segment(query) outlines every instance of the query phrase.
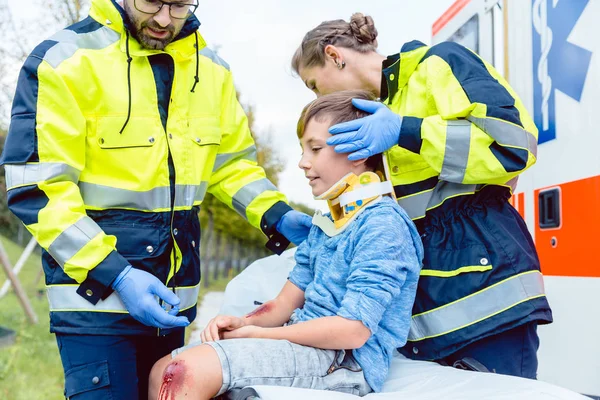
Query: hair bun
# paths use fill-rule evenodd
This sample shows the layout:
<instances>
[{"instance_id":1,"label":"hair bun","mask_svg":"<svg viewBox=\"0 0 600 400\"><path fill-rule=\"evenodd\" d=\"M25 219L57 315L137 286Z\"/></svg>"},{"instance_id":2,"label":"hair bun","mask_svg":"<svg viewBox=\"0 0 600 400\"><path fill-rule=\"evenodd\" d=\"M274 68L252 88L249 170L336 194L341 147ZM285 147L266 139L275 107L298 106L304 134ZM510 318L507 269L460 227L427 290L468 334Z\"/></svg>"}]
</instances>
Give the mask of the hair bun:
<instances>
[{"instance_id":1,"label":"hair bun","mask_svg":"<svg viewBox=\"0 0 600 400\"><path fill-rule=\"evenodd\" d=\"M362 13L354 13L350 20L350 28L352 35L356 38L359 43L365 44L369 44L373 43L377 47L377 42L376 40L378 33L373 21L372 17L363 15Z\"/></svg>"}]
</instances>

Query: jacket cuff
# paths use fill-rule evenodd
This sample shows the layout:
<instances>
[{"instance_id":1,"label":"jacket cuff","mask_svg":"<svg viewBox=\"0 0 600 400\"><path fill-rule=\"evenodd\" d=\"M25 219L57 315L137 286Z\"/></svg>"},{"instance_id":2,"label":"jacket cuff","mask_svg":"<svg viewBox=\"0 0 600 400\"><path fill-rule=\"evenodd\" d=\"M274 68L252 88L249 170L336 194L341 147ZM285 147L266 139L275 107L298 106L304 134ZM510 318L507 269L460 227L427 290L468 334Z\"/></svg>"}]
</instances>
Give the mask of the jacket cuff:
<instances>
[{"instance_id":1,"label":"jacket cuff","mask_svg":"<svg viewBox=\"0 0 600 400\"><path fill-rule=\"evenodd\" d=\"M421 145L422 147L421 128L423 119L414 117L403 117L402 122L398 145L403 148L420 155Z\"/></svg>"},{"instance_id":2,"label":"jacket cuff","mask_svg":"<svg viewBox=\"0 0 600 400\"><path fill-rule=\"evenodd\" d=\"M276 226L283 215L292 210L290 206L283 201L279 201L263 214L261 221L261 228L263 232L269 239L265 246L274 253L279 255L289 246L290 241L277 231Z\"/></svg>"},{"instance_id":3,"label":"jacket cuff","mask_svg":"<svg viewBox=\"0 0 600 400\"><path fill-rule=\"evenodd\" d=\"M111 284L117 277L130 263L117 252L113 250L104 260L89 272L86 280L81 283L77 290L78 294L95 306L99 300L106 299L113 291Z\"/></svg>"}]
</instances>

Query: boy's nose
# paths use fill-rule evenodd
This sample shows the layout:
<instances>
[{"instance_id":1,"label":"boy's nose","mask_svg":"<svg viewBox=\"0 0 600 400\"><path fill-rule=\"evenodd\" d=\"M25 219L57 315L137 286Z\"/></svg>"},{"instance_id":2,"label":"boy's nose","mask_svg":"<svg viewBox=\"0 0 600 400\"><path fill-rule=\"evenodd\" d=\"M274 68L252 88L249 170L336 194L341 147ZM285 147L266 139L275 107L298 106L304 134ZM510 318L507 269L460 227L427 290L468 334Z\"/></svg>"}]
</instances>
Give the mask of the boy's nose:
<instances>
[{"instance_id":1,"label":"boy's nose","mask_svg":"<svg viewBox=\"0 0 600 400\"><path fill-rule=\"evenodd\" d=\"M300 169L307 170L311 167L310 162L304 157L306 156L302 156L298 164L298 166Z\"/></svg>"}]
</instances>

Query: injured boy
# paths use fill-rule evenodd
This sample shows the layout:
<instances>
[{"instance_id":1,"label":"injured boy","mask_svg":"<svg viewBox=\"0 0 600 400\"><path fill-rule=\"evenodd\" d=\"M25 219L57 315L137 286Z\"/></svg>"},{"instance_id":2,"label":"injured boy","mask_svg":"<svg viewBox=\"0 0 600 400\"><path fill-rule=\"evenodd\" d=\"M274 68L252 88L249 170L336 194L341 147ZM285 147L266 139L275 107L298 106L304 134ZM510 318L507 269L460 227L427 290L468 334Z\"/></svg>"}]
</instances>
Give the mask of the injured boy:
<instances>
[{"instance_id":1,"label":"injured boy","mask_svg":"<svg viewBox=\"0 0 600 400\"><path fill-rule=\"evenodd\" d=\"M395 201L391 184L386 178L387 165L380 155L352 162L326 144L329 126L369 115L352 105L352 98L373 100L372 94L362 91L344 91L320 97L306 106L301 115L297 131L303 151L299 166L304 172L315 198L327 201L331 214L316 214L308 239L299 246L295 255L296 264L279 295L243 318L221 315L212 319L201 335L202 341L176 350L156 363L150 375L150 399L208 399L254 385L272 385L336 391L363 396L373 391L380 391L387 376L393 351L406 343L423 253L420 238L413 223Z\"/></svg>"}]
</instances>

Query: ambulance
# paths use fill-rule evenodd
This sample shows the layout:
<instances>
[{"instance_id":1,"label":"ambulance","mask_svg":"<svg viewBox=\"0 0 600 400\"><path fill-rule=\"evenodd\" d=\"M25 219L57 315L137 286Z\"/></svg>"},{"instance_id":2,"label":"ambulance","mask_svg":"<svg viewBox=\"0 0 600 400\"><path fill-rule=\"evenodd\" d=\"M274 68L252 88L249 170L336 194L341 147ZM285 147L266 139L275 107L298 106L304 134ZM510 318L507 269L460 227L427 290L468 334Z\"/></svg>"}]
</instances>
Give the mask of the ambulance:
<instances>
[{"instance_id":1,"label":"ambulance","mask_svg":"<svg viewBox=\"0 0 600 400\"><path fill-rule=\"evenodd\" d=\"M600 240L600 120L600 39L600 0L457 0L432 26L432 42L455 41L473 50L497 68L516 91L533 117L539 131L537 163L520 176L517 188L511 202L524 218L535 241L541 264L547 295L554 314L554 324L538 327L540 339L538 379L600 399L600 261L596 258Z\"/></svg>"}]
</instances>

